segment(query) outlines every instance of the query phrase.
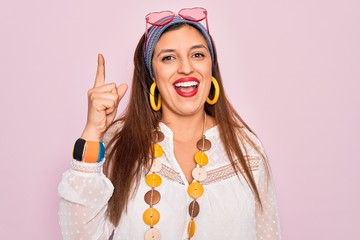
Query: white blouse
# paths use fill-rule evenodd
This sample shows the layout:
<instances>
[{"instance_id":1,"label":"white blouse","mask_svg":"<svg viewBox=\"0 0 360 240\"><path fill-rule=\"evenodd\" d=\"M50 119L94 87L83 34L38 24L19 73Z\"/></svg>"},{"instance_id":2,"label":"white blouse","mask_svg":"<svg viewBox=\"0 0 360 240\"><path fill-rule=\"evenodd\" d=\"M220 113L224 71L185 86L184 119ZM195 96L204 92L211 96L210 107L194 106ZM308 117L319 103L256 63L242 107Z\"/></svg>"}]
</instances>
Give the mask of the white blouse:
<instances>
[{"instance_id":1,"label":"white blouse","mask_svg":"<svg viewBox=\"0 0 360 240\"><path fill-rule=\"evenodd\" d=\"M196 228L193 240L226 240L281 239L275 192L271 177L267 178L264 164L259 155L248 143L244 142L245 150L242 146L250 165L263 203L263 212L257 205L252 192L242 175L237 176L231 165L220 138L218 127L216 126L205 132L206 138L212 142L212 148L206 152L210 162L202 168L207 171L208 177L202 183L204 187L204 193L198 200L200 207L200 214L195 218ZM58 187L60 198L59 217L63 239L95 239L108 240L113 233L113 240L142 240L149 227L143 220L143 213L149 206L144 200L144 195L150 188L145 182L145 175L141 179L139 187L129 202L127 211L123 213L119 225L115 228L108 219L106 214L108 201L113 193L113 186L111 182L102 172L102 163L97 164L87 163L72 160L70 169L65 172ZM188 183L174 155L173 133L164 123L160 123L160 128L166 138L160 143L165 153L159 159L163 165L161 170L162 182L160 186L156 188L161 194L161 201L154 206L160 213L160 220L155 227L161 230L161 240L174 240L187 239L187 226L190 219L188 207L192 199L187 192ZM118 128L116 124L106 132L103 140L106 144ZM245 132L257 145L263 151L261 143L254 134L243 128ZM106 152L110 151L109 147Z\"/></svg>"}]
</instances>

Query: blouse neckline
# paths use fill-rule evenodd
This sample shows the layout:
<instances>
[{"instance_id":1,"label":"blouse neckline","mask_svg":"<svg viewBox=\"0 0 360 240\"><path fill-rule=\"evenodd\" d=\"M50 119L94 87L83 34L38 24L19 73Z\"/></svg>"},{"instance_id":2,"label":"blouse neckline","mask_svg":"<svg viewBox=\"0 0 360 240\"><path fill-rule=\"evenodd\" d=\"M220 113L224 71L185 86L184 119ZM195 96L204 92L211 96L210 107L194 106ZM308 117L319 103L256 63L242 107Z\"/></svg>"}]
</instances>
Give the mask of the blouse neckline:
<instances>
[{"instance_id":1,"label":"blouse neckline","mask_svg":"<svg viewBox=\"0 0 360 240\"><path fill-rule=\"evenodd\" d=\"M170 127L165 124L165 123L160 121L159 124L159 126L161 130L165 135L166 136L173 138L173 133ZM208 129L204 132L204 134L206 137L215 136L219 134L218 125L217 123L216 125Z\"/></svg>"}]
</instances>

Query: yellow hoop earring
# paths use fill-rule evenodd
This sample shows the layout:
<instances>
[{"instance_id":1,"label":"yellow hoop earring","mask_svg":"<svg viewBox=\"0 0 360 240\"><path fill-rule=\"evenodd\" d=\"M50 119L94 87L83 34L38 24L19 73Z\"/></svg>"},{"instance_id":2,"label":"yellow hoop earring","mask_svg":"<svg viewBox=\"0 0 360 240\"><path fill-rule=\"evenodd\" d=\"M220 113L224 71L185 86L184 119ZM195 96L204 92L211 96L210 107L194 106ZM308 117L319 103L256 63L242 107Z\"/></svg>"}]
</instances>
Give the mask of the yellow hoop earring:
<instances>
[{"instance_id":1,"label":"yellow hoop earring","mask_svg":"<svg viewBox=\"0 0 360 240\"><path fill-rule=\"evenodd\" d=\"M208 98L207 98L206 102L211 105L214 105L218 100L220 93L220 89L219 85L217 81L213 76L212 79L212 84L214 85L215 91L214 98L212 100Z\"/></svg>"},{"instance_id":2,"label":"yellow hoop earring","mask_svg":"<svg viewBox=\"0 0 360 240\"><path fill-rule=\"evenodd\" d=\"M156 105L155 100L155 94L156 84L157 83L153 82L150 88L150 95L149 93L150 102L151 106L154 111L159 111L161 107L161 97L159 93L158 95L158 102Z\"/></svg>"}]
</instances>

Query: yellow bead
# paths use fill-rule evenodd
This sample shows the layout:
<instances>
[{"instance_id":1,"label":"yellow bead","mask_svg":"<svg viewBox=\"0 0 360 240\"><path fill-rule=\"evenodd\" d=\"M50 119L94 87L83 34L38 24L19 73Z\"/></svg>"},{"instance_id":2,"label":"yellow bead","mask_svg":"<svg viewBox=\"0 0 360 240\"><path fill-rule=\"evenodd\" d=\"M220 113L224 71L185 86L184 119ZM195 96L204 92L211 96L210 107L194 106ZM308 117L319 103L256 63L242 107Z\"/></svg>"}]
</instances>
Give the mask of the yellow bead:
<instances>
[{"instance_id":1,"label":"yellow bead","mask_svg":"<svg viewBox=\"0 0 360 240\"><path fill-rule=\"evenodd\" d=\"M154 188L159 186L162 182L162 181L161 177L157 174L154 173L152 174L147 175L146 179L146 183L149 184L147 185Z\"/></svg>"},{"instance_id":2,"label":"yellow bead","mask_svg":"<svg viewBox=\"0 0 360 240\"><path fill-rule=\"evenodd\" d=\"M197 164L201 165L199 166L204 166L208 164L208 159L207 155L203 152L200 151L196 153L194 157Z\"/></svg>"},{"instance_id":3,"label":"yellow bead","mask_svg":"<svg viewBox=\"0 0 360 240\"><path fill-rule=\"evenodd\" d=\"M194 236L196 228L196 224L194 220L190 220L189 224L188 225L188 237L190 237L190 238Z\"/></svg>"},{"instance_id":4,"label":"yellow bead","mask_svg":"<svg viewBox=\"0 0 360 240\"><path fill-rule=\"evenodd\" d=\"M158 210L154 208L149 208L145 210L143 214L143 219L146 224L150 226L153 226L159 222L160 218L160 214Z\"/></svg>"},{"instance_id":5,"label":"yellow bead","mask_svg":"<svg viewBox=\"0 0 360 240\"><path fill-rule=\"evenodd\" d=\"M163 154L163 150L161 146L162 145L156 144L154 144L153 149L154 147L153 151L154 149L154 157L157 158L161 157Z\"/></svg>"},{"instance_id":6,"label":"yellow bead","mask_svg":"<svg viewBox=\"0 0 360 240\"><path fill-rule=\"evenodd\" d=\"M189 185L187 190L189 195L193 198L196 199L200 197L201 197L204 192L204 188L203 188L202 184L201 184L197 182L194 182Z\"/></svg>"}]
</instances>

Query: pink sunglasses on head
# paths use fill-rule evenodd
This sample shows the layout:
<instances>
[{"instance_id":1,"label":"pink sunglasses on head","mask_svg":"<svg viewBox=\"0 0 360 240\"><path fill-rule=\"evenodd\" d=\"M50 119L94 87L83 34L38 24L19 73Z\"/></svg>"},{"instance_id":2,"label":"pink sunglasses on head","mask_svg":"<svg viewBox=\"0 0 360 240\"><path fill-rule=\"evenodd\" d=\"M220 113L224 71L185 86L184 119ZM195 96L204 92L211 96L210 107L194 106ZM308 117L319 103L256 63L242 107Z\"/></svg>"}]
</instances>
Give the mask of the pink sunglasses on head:
<instances>
[{"instance_id":1,"label":"pink sunglasses on head","mask_svg":"<svg viewBox=\"0 0 360 240\"><path fill-rule=\"evenodd\" d=\"M145 16L146 23L146 27L145 36L147 36L148 30L148 24L150 24L154 26L164 26L171 22L174 19L175 15L179 16L183 19L194 22L199 22L205 19L206 19L206 28L209 33L209 30L207 16L207 10L203 8L199 7L196 7L192 8L184 8L179 11L177 15L176 13L170 11L154 12L150 13Z\"/></svg>"}]
</instances>

